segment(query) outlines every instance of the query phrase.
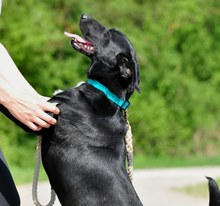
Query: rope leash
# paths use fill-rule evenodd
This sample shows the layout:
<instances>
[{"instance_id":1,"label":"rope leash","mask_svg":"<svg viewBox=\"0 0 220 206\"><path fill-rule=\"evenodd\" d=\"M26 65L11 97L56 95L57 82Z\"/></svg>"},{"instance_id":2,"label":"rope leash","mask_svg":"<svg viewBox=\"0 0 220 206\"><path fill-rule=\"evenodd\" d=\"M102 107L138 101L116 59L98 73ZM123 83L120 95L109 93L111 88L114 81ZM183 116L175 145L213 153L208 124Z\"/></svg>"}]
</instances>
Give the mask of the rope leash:
<instances>
[{"instance_id":1,"label":"rope leash","mask_svg":"<svg viewBox=\"0 0 220 206\"><path fill-rule=\"evenodd\" d=\"M41 158L41 150L42 136L38 136L37 146L36 153L36 160L34 176L32 188L32 197L33 201L36 206L44 206L40 204L38 200L37 189L38 183L39 173ZM52 188L51 191L51 198L49 202L46 206L53 206L55 201L56 195L55 191Z\"/></svg>"},{"instance_id":2,"label":"rope leash","mask_svg":"<svg viewBox=\"0 0 220 206\"><path fill-rule=\"evenodd\" d=\"M127 130L125 138L127 154L128 165L128 169L127 172L132 183L133 181L133 150L132 135L131 128L130 124L128 120L128 116L127 110L125 110L125 114L127 127ZM33 201L36 206L42 206L38 200L37 188L38 184L39 173L41 158L41 150L42 136L38 136L37 146L36 153L36 160L34 176L32 188L32 197ZM51 191L51 197L49 203L45 206L53 206L55 202L56 194L54 190L52 188Z\"/></svg>"},{"instance_id":3,"label":"rope leash","mask_svg":"<svg viewBox=\"0 0 220 206\"><path fill-rule=\"evenodd\" d=\"M129 117L127 110L125 110L125 115L127 127L127 130L125 138L127 154L128 168L127 172L128 172L129 177L132 183L133 181L133 146L132 137L131 126L128 120L128 115Z\"/></svg>"}]
</instances>

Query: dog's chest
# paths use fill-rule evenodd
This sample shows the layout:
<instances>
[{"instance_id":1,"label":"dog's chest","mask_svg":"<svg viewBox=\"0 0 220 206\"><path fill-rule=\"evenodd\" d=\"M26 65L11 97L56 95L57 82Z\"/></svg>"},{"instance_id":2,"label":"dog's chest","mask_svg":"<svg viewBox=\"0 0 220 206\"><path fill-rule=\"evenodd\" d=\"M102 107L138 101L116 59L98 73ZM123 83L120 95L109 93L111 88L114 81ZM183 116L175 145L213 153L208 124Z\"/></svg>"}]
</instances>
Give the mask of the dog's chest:
<instances>
[{"instance_id":1,"label":"dog's chest","mask_svg":"<svg viewBox=\"0 0 220 206\"><path fill-rule=\"evenodd\" d=\"M85 141L89 140L90 143L108 145L115 144L115 142L120 141L125 137L126 130L126 126L125 119L120 111L115 111L114 113L107 108L103 109L101 104L101 106L97 104L88 99L86 95L82 95L77 89L72 89L71 93L72 97L62 102L59 107L61 111L58 117L58 121L55 127L55 133L57 141L72 141L73 139Z\"/></svg>"}]
</instances>

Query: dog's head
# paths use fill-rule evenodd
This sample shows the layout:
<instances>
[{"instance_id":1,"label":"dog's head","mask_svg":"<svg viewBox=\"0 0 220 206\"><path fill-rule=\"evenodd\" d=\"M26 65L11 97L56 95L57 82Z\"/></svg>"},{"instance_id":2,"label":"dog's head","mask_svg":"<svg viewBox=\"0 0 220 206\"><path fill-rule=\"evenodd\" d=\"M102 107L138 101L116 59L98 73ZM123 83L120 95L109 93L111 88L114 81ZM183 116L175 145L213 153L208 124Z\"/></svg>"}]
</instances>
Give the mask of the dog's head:
<instances>
[{"instance_id":1,"label":"dog's head","mask_svg":"<svg viewBox=\"0 0 220 206\"><path fill-rule=\"evenodd\" d=\"M72 47L76 50L80 52L89 57L93 61L88 71L88 78L94 79L98 81L103 84L111 90L117 94L119 92L126 92L126 100L130 97L135 88L140 94L141 91L139 86L140 78L140 68L136 56L135 51L132 45L125 35L119 31L115 29L110 29L103 26L93 18L85 14L83 14L80 21L80 28L84 37L84 38L77 36L79 35L72 34L65 32L65 35L72 38L71 43ZM114 81L114 84L111 82Z\"/></svg>"}]
</instances>

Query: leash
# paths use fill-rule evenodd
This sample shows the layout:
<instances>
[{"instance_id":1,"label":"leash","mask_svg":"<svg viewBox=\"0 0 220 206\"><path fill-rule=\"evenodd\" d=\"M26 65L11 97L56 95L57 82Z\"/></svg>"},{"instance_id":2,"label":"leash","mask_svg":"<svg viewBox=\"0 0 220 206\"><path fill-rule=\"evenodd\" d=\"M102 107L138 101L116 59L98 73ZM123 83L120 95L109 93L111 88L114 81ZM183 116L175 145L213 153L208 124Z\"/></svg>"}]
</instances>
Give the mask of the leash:
<instances>
[{"instance_id":1,"label":"leash","mask_svg":"<svg viewBox=\"0 0 220 206\"><path fill-rule=\"evenodd\" d=\"M127 126L127 130L125 138L127 154L128 169L127 170L128 175L132 183L133 181L133 148L132 135L131 126L128 120L128 115L129 117L127 110L124 111L125 113L126 122Z\"/></svg>"},{"instance_id":2,"label":"leash","mask_svg":"<svg viewBox=\"0 0 220 206\"><path fill-rule=\"evenodd\" d=\"M119 98L106 87L99 82L95 80L91 79L89 79L87 83L91 85L97 89L103 92L106 96L109 99L119 106L124 111L126 120L127 128L127 130L125 138L127 154L128 166L128 174L131 181L132 183L133 179L133 152L132 135L131 128L130 124L128 120L128 115L127 110L130 105L130 102L127 101Z\"/></svg>"},{"instance_id":3,"label":"leash","mask_svg":"<svg viewBox=\"0 0 220 206\"><path fill-rule=\"evenodd\" d=\"M128 167L127 172L132 183L133 181L133 148L132 137L131 126L128 120L128 114L127 109L130 105L130 103L119 98L111 92L108 89L98 82L90 79L88 83L92 85L98 89L104 92L106 96L122 108L125 114L126 121L127 127L127 131L125 137L127 156ZM39 173L41 158L41 150L42 136L38 136L37 146L36 151L36 159L34 177L32 187L32 197L33 201L36 206L42 206L38 200L37 189L38 183ZM56 195L55 191L51 188L51 198L49 202L46 206L53 206L55 202Z\"/></svg>"},{"instance_id":4,"label":"leash","mask_svg":"<svg viewBox=\"0 0 220 206\"><path fill-rule=\"evenodd\" d=\"M36 206L42 206L38 200L37 189L38 183L39 173L41 158L41 150L42 136L38 136L37 146L36 151L36 158L35 169L33 182L32 187L32 197L33 201ZM55 191L51 188L51 198L49 202L46 206L53 206L55 201L56 195Z\"/></svg>"},{"instance_id":5,"label":"leash","mask_svg":"<svg viewBox=\"0 0 220 206\"><path fill-rule=\"evenodd\" d=\"M125 110L125 115L127 127L127 130L125 138L127 154L128 167L127 172L132 183L133 181L133 148L132 137L131 126L128 120L128 115L129 117L127 110ZM32 197L33 201L36 206L44 206L42 205L41 205L38 199L37 189L38 183L39 173L41 158L41 150L42 136L38 136L37 146L36 151L36 160L34 176L32 187ZM51 191L51 198L49 202L46 206L53 206L55 202L56 194L54 190L52 188Z\"/></svg>"}]
</instances>

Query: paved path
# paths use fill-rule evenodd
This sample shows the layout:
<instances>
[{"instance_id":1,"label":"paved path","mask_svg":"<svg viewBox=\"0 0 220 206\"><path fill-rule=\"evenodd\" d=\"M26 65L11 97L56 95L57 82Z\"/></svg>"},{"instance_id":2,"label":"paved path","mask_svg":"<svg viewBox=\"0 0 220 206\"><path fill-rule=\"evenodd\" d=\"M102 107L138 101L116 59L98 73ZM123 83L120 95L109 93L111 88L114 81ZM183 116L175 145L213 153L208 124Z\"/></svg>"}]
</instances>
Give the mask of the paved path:
<instances>
[{"instance_id":1,"label":"paved path","mask_svg":"<svg viewBox=\"0 0 220 206\"><path fill-rule=\"evenodd\" d=\"M207 183L205 176L209 176L215 178L220 177L220 167L196 167L194 168L179 168L161 169L157 169L135 170L134 175L134 185L139 196L142 201L144 206L208 206L208 198L199 198L190 196L183 193L177 192L172 190L173 187L177 187L181 188L190 185L194 185L202 182ZM18 186L18 189L22 202L21 206L34 206L32 201L31 188L31 184ZM38 196L41 204L45 205L48 203L50 195L50 186L48 182L40 182L38 188ZM57 199L54 206L60 206L59 202ZM208 191L208 185L207 188Z\"/></svg>"}]
</instances>

